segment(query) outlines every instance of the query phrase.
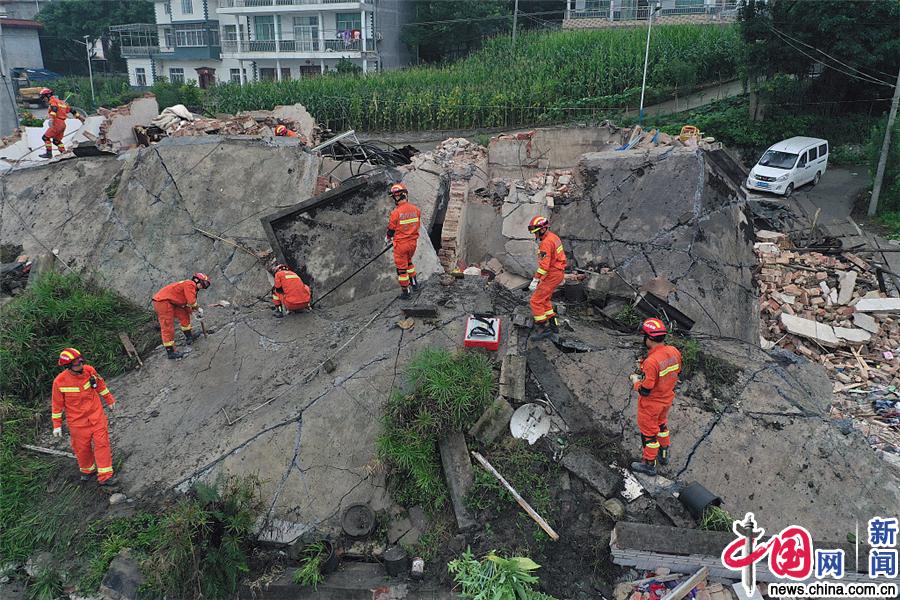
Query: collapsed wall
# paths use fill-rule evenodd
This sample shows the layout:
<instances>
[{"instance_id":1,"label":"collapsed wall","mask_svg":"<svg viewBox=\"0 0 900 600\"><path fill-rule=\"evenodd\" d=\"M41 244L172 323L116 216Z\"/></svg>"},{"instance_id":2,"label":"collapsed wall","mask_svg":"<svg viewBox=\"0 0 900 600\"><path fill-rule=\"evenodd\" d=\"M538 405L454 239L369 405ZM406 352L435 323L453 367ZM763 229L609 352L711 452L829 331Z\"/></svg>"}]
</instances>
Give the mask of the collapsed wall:
<instances>
[{"instance_id":1,"label":"collapsed wall","mask_svg":"<svg viewBox=\"0 0 900 600\"><path fill-rule=\"evenodd\" d=\"M527 229L527 222L536 215L550 216L554 230L562 237L572 266L594 270L610 268L619 287L640 289L652 284L655 292L696 321L694 331L758 342L757 294L754 289L751 270L754 266L752 227L746 216L739 185L701 150L661 147L640 151L587 153L581 158L576 169L575 185L582 194L549 202L542 192L531 195L513 186L501 209L504 252L498 257L506 269L529 278L536 267L535 245Z\"/></svg>"},{"instance_id":2,"label":"collapsed wall","mask_svg":"<svg viewBox=\"0 0 900 600\"><path fill-rule=\"evenodd\" d=\"M23 244L25 253L33 256L57 250L59 259L74 270L89 272L101 282L139 304L149 305L151 295L162 285L202 270L214 279L209 295L236 303L248 303L266 294L271 284L261 262L267 258L268 244L259 222L260 216L312 196L319 160L296 143L280 140L273 143L208 136L166 140L149 148L141 148L115 158L97 157L64 160L33 168L11 171L0 180L3 208L0 242ZM199 233L197 228L227 239L225 243Z\"/></svg>"},{"instance_id":3,"label":"collapsed wall","mask_svg":"<svg viewBox=\"0 0 900 600\"><path fill-rule=\"evenodd\" d=\"M397 289L397 276L391 250L385 251L385 232L394 203L388 194L390 184L402 180L409 188L411 199L421 210L419 242L413 260L420 283L435 273L443 272L430 237L430 231L447 199L447 178L434 172L409 167L389 172L370 172L335 189L262 218L263 226L277 258L295 268L312 289L314 299L334 290L327 299L329 305L344 303L380 292ZM345 279L375 257L379 257L362 271L342 284Z\"/></svg>"}]
</instances>

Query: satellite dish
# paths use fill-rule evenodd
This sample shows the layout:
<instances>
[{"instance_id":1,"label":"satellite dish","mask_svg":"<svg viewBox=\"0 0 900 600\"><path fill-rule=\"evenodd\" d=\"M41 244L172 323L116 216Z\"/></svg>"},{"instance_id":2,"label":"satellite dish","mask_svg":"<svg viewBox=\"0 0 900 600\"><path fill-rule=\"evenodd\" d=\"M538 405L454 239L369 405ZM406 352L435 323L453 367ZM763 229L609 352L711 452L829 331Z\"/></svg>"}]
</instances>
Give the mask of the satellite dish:
<instances>
[{"instance_id":1,"label":"satellite dish","mask_svg":"<svg viewBox=\"0 0 900 600\"><path fill-rule=\"evenodd\" d=\"M543 406L533 403L529 403L518 408L511 417L510 424L511 435L518 439L525 439L532 445L540 438L547 434L551 428L551 417L547 412Z\"/></svg>"}]
</instances>

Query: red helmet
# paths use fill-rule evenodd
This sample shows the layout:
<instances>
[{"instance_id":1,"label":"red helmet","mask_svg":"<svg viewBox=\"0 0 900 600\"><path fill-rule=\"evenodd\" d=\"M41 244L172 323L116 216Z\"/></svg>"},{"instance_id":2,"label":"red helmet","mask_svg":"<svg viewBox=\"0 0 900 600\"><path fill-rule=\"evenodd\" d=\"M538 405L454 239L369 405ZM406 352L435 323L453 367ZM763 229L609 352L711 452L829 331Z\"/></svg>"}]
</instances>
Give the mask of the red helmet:
<instances>
[{"instance_id":1,"label":"red helmet","mask_svg":"<svg viewBox=\"0 0 900 600\"><path fill-rule=\"evenodd\" d=\"M66 348L62 350L59 356L58 363L59 366L67 366L76 360L82 358L81 353L77 349L73 348Z\"/></svg>"},{"instance_id":2,"label":"red helmet","mask_svg":"<svg viewBox=\"0 0 900 600\"><path fill-rule=\"evenodd\" d=\"M392 185L390 189L390 194L395 200L400 199L406 198L408 195L408 190L405 184L399 182Z\"/></svg>"},{"instance_id":3,"label":"red helmet","mask_svg":"<svg viewBox=\"0 0 900 600\"><path fill-rule=\"evenodd\" d=\"M274 128L274 132L276 136L285 136L287 133L288 129L285 125L281 124L279 124Z\"/></svg>"},{"instance_id":4,"label":"red helmet","mask_svg":"<svg viewBox=\"0 0 900 600\"><path fill-rule=\"evenodd\" d=\"M205 274L201 272L198 272L193 275L192 280L196 283L200 285L203 289L207 289L211 283L210 278Z\"/></svg>"},{"instance_id":5,"label":"red helmet","mask_svg":"<svg viewBox=\"0 0 900 600\"><path fill-rule=\"evenodd\" d=\"M657 318L649 318L642 323L641 330L646 336L653 338L662 337L667 334L667 330L663 321Z\"/></svg>"},{"instance_id":6,"label":"red helmet","mask_svg":"<svg viewBox=\"0 0 900 600\"><path fill-rule=\"evenodd\" d=\"M546 217L541 216L537 216L532 218L528 226L528 231L533 234L542 233L546 231L549 227L550 223Z\"/></svg>"},{"instance_id":7,"label":"red helmet","mask_svg":"<svg viewBox=\"0 0 900 600\"><path fill-rule=\"evenodd\" d=\"M286 264L277 264L274 268L273 272L277 273L278 272L284 270L290 270L290 267Z\"/></svg>"},{"instance_id":8,"label":"red helmet","mask_svg":"<svg viewBox=\"0 0 900 600\"><path fill-rule=\"evenodd\" d=\"M53 94L53 90L45 87L46 88L42 88L39 95L42 97L45 96L52 96Z\"/></svg>"}]
</instances>

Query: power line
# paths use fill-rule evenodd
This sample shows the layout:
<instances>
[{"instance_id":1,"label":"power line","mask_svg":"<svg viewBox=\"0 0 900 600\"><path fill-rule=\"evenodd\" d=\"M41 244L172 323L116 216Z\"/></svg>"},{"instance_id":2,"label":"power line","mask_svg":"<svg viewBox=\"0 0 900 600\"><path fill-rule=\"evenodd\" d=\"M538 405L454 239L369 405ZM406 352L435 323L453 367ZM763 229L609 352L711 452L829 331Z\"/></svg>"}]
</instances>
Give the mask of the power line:
<instances>
[{"instance_id":1,"label":"power line","mask_svg":"<svg viewBox=\"0 0 900 600\"><path fill-rule=\"evenodd\" d=\"M860 77L850 72L841 69L832 65L827 64L819 59L809 54L799 47L793 44L785 38L779 38L784 42L808 58L817 63L821 64L825 67L834 70L850 77L870 84L874 83L888 87L893 89L893 85L867 75L866 78ZM776 35L778 35L777 31L772 28L772 31L776 31Z\"/></svg>"},{"instance_id":2,"label":"power line","mask_svg":"<svg viewBox=\"0 0 900 600\"><path fill-rule=\"evenodd\" d=\"M775 32L822 54L832 60L864 76L869 77L887 85L892 85L887 82L879 80L870 75L859 70L850 65L839 60L828 54L822 50L789 35L775 28L770 26L770 29ZM889 75L875 69L871 69L877 72L887 75Z\"/></svg>"}]
</instances>

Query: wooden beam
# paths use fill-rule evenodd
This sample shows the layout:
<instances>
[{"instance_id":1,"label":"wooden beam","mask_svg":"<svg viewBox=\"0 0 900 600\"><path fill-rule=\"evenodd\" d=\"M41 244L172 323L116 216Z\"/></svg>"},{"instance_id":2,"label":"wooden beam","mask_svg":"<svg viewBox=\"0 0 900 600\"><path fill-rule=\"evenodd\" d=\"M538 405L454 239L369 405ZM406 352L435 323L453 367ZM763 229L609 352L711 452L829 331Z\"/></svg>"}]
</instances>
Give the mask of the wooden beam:
<instances>
[{"instance_id":1,"label":"wooden beam","mask_svg":"<svg viewBox=\"0 0 900 600\"><path fill-rule=\"evenodd\" d=\"M701 582L706 579L708 575L708 571L707 567L703 567L693 575L673 589L672 589L670 593L662 598L662 600L681 600L686 596Z\"/></svg>"}]
</instances>

